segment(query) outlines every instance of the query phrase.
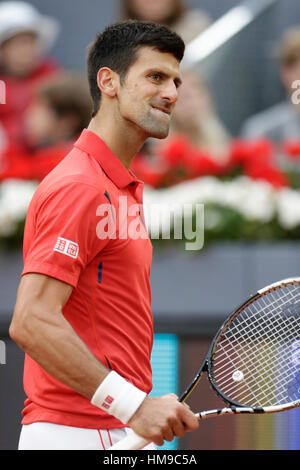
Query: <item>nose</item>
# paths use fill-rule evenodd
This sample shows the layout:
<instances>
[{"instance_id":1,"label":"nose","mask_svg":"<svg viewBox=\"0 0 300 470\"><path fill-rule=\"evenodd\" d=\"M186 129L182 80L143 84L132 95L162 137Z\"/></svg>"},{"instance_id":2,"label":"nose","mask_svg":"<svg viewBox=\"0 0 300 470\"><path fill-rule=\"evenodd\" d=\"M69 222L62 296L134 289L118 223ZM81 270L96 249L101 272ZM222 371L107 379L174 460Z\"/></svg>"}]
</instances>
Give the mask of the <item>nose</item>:
<instances>
[{"instance_id":1,"label":"nose","mask_svg":"<svg viewBox=\"0 0 300 470\"><path fill-rule=\"evenodd\" d=\"M172 81L171 81L167 83L162 91L161 98L168 101L171 104L175 104L178 98L178 90L174 82Z\"/></svg>"}]
</instances>

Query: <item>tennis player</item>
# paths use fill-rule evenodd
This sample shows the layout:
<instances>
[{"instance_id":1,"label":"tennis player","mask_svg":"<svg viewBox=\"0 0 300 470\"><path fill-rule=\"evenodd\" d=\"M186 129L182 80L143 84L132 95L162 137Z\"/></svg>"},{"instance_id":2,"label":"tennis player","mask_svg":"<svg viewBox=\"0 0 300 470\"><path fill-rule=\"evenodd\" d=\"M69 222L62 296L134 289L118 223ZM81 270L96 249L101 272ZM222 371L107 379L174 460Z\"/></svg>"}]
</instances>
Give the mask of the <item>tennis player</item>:
<instances>
[{"instance_id":1,"label":"tennis player","mask_svg":"<svg viewBox=\"0 0 300 470\"><path fill-rule=\"evenodd\" d=\"M97 36L88 53L88 76L93 104L92 120L67 156L39 185L28 210L24 236L24 268L18 291L14 314L10 329L11 338L25 351L24 386L26 395L19 449L106 449L132 430L158 445L196 429L199 424L193 413L172 394L159 397L148 397L152 387L150 359L153 339L153 323L150 305L151 299L149 278L152 254L152 246L145 228L142 207L143 183L129 170L132 160L148 137L163 138L167 136L172 112L176 102L181 81L179 67L184 51L184 44L180 37L163 26L135 21L129 21L110 26Z\"/></svg>"}]
</instances>

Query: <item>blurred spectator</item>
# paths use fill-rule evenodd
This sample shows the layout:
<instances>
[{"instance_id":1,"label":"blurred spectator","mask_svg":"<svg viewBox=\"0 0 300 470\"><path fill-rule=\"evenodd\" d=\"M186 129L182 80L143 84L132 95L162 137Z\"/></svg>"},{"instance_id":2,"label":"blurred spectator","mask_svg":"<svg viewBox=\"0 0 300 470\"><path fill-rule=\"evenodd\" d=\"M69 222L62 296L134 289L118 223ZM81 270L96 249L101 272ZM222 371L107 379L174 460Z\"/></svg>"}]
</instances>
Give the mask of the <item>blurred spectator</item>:
<instances>
[{"instance_id":1,"label":"blurred spectator","mask_svg":"<svg viewBox=\"0 0 300 470\"><path fill-rule=\"evenodd\" d=\"M188 9L185 4L184 0L122 0L122 13L123 19L135 19L145 21L151 21L167 25L181 36L186 44L193 39L205 29L207 28L211 21L207 14L200 9Z\"/></svg>"},{"instance_id":2,"label":"blurred spectator","mask_svg":"<svg viewBox=\"0 0 300 470\"><path fill-rule=\"evenodd\" d=\"M278 56L279 71L281 80L285 88L287 95L286 100L268 109L253 116L246 120L241 130L242 137L249 139L264 137L270 139L276 144L288 140L295 139L300 140L300 105L293 104L291 94L295 91L292 87L293 82L300 79L300 27L293 27L284 33L279 44L277 56Z\"/></svg>"},{"instance_id":3,"label":"blurred spectator","mask_svg":"<svg viewBox=\"0 0 300 470\"><path fill-rule=\"evenodd\" d=\"M179 90L179 97L173 112L171 122L169 137L162 141L155 139L149 139L147 147L150 155L156 155L156 159L168 147L173 145L174 141L179 142L179 141L188 143L188 148L198 149L202 152L210 155L210 158L220 163L225 163L228 155L230 140L230 136L218 116L214 106L212 97L208 88L204 81L197 72L191 71L182 72L182 84Z\"/></svg>"},{"instance_id":4,"label":"blurred spectator","mask_svg":"<svg viewBox=\"0 0 300 470\"><path fill-rule=\"evenodd\" d=\"M202 150L208 153L217 160L223 160L227 156L230 137L227 131L217 115L210 92L200 75L190 71L182 73L183 83L179 92L179 97L173 114L170 134L182 134L189 138L190 142Z\"/></svg>"},{"instance_id":5,"label":"blurred spectator","mask_svg":"<svg viewBox=\"0 0 300 470\"><path fill-rule=\"evenodd\" d=\"M12 142L6 149L3 155L2 171L0 171L0 181L9 178L34 179L41 180L62 160L72 147L74 141L88 124L91 117L91 102L87 82L80 77L64 73L43 81L35 91L34 99L24 115L25 126L28 137L29 150Z\"/></svg>"},{"instance_id":6,"label":"blurred spectator","mask_svg":"<svg viewBox=\"0 0 300 470\"><path fill-rule=\"evenodd\" d=\"M32 5L19 1L0 2L0 78L6 85L6 104L0 106L0 123L5 131L7 140L20 144L24 144L26 140L24 129L24 112L30 103L33 90L40 79L54 73L58 68L54 61L45 57L46 52L56 39L58 31L58 25L55 20L41 15Z\"/></svg>"}]
</instances>

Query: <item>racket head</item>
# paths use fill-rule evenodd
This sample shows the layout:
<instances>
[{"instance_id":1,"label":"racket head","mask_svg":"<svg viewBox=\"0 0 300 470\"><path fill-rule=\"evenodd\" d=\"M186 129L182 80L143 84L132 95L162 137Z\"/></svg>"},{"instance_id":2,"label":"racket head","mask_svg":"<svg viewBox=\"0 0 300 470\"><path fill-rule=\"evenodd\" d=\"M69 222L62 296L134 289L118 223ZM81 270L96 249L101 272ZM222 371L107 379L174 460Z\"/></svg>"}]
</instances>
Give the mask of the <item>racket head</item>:
<instances>
[{"instance_id":1,"label":"racket head","mask_svg":"<svg viewBox=\"0 0 300 470\"><path fill-rule=\"evenodd\" d=\"M260 290L235 310L223 324L214 338L206 358L208 375L211 385L224 402L231 406L259 408L271 406L282 406L300 399L300 278L289 278L270 285Z\"/></svg>"}]
</instances>

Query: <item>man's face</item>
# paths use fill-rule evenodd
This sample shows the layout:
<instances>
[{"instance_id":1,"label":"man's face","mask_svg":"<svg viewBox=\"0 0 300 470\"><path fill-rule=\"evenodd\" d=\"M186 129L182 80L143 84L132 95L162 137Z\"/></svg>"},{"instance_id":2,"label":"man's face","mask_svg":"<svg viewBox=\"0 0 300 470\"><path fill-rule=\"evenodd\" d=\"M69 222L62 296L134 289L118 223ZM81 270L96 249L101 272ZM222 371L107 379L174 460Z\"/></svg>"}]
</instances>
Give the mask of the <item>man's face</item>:
<instances>
[{"instance_id":1,"label":"man's face","mask_svg":"<svg viewBox=\"0 0 300 470\"><path fill-rule=\"evenodd\" d=\"M137 54L138 57L136 61L130 68L125 78L120 87L118 94L118 99L119 113L123 119L138 127L146 137L164 138L168 135L171 115L178 97L178 88L181 84L181 80L179 72L179 62L172 54L166 53L162 53L149 47L142 47Z\"/></svg>"}]
</instances>

